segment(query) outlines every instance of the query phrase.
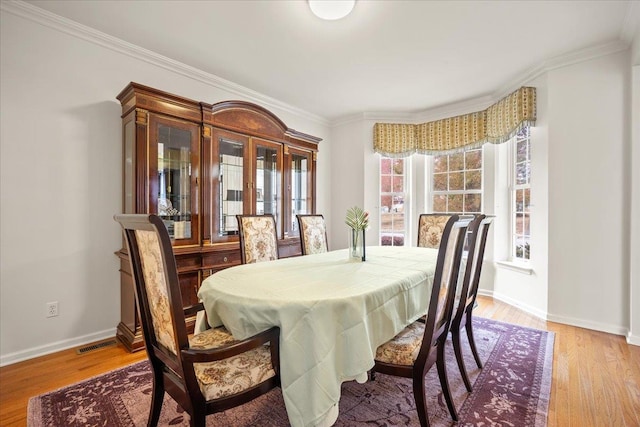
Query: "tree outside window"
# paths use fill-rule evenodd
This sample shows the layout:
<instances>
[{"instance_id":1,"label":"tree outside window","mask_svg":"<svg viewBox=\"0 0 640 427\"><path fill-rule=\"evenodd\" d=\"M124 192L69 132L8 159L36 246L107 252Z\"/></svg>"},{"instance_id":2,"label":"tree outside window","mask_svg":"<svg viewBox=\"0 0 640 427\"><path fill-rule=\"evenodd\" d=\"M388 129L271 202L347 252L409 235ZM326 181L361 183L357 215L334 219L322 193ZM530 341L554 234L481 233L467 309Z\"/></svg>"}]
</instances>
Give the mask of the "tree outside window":
<instances>
[{"instance_id":1,"label":"tree outside window","mask_svg":"<svg viewBox=\"0 0 640 427\"><path fill-rule=\"evenodd\" d=\"M514 260L527 261L530 259L530 222L531 188L530 180L531 164L531 149L529 128L527 127L520 131L512 141L514 154L513 158L512 187L512 256Z\"/></svg>"},{"instance_id":2,"label":"tree outside window","mask_svg":"<svg viewBox=\"0 0 640 427\"><path fill-rule=\"evenodd\" d=\"M380 227L380 244L384 246L403 246L405 241L405 196L406 192L405 177L406 162L405 159L395 159L382 157L380 161L380 216L381 220Z\"/></svg>"},{"instance_id":3,"label":"tree outside window","mask_svg":"<svg viewBox=\"0 0 640 427\"><path fill-rule=\"evenodd\" d=\"M432 211L436 213L467 214L480 213L482 209L482 147L452 154L433 156L433 188Z\"/></svg>"}]
</instances>

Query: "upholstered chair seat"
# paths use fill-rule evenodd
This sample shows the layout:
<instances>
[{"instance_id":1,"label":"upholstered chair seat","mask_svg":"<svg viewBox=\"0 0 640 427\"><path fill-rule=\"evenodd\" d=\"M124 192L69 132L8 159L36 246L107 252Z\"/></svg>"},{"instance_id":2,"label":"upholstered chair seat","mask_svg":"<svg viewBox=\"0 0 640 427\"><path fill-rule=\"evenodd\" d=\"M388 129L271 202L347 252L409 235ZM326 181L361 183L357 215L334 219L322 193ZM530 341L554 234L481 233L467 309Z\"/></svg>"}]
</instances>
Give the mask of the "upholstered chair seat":
<instances>
[{"instance_id":1,"label":"upholstered chair seat","mask_svg":"<svg viewBox=\"0 0 640 427\"><path fill-rule=\"evenodd\" d=\"M251 388L276 375L275 371L272 366L270 349L266 344L258 348L218 361L202 363L194 363L194 370L201 391L206 400L217 399L235 394ZM189 339L191 349L206 350L237 342L233 337L224 327L209 329L195 335Z\"/></svg>"},{"instance_id":2,"label":"upholstered chair seat","mask_svg":"<svg viewBox=\"0 0 640 427\"><path fill-rule=\"evenodd\" d=\"M417 321L408 326L393 338L377 348L375 361L396 365L412 366L417 358L423 340L425 323Z\"/></svg>"}]
</instances>

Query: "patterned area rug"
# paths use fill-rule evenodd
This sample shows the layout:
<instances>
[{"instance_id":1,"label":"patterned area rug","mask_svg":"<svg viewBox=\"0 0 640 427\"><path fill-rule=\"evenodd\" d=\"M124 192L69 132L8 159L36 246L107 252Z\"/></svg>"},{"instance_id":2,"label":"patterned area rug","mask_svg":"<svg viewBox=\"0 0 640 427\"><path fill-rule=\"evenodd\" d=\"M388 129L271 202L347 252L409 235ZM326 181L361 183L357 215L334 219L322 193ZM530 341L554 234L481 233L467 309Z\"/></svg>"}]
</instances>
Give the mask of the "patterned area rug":
<instances>
[{"instance_id":1,"label":"patterned area rug","mask_svg":"<svg viewBox=\"0 0 640 427\"><path fill-rule=\"evenodd\" d=\"M462 342L465 352L465 361L473 387L473 393L467 393L461 379L450 342L447 352L447 370L450 384L460 419L457 426L509 426L530 427L546 425L550 390L554 333L478 318L474 318L474 330L479 353L485 369L478 369L468 347L466 335ZM28 407L27 425L31 427L50 426L102 426L117 427L146 425L152 388L150 368L147 362L143 361L52 392L31 398ZM343 384L340 405L340 414L335 426L419 426L410 380L378 374L376 380L361 384L350 382ZM276 389L243 406L207 417L207 426L252 427L256 426L285 427L289 425L280 389ZM431 426L454 426L447 410L434 366L427 375L428 409ZM160 426L188 426L189 416L166 394L161 417Z\"/></svg>"}]
</instances>

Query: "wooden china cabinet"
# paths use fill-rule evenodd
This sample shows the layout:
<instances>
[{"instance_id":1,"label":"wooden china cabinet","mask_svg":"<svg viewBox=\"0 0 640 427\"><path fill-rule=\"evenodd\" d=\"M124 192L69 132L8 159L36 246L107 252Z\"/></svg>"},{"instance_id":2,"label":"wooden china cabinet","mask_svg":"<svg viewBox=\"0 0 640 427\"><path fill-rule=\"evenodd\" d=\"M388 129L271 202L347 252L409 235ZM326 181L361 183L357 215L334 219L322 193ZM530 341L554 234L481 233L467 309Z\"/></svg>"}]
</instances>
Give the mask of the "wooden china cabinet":
<instances>
[{"instance_id":1,"label":"wooden china cabinet","mask_svg":"<svg viewBox=\"0 0 640 427\"><path fill-rule=\"evenodd\" d=\"M173 242L185 308L197 302L197 291L203 279L217 271L240 263L237 214L273 214L277 221L280 257L300 255L300 243L295 214L315 213L316 160L319 138L290 129L275 115L263 107L243 101L226 101L215 104L194 101L131 82L117 97L122 107L123 133L123 213L156 213L163 219ZM121 320L117 328L117 337L131 351L142 349L144 344L137 312L128 255L125 247L116 253L120 259L121 285ZM192 329L195 319L189 318L188 325Z\"/></svg>"}]
</instances>

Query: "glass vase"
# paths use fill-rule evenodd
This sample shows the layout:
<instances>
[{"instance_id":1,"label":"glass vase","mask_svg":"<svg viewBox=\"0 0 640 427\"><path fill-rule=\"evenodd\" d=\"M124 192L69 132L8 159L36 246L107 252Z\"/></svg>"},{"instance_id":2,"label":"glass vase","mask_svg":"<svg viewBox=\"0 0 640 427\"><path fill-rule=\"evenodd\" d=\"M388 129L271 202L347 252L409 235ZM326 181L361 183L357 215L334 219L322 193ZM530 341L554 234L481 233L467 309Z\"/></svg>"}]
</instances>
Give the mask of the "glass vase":
<instances>
[{"instance_id":1,"label":"glass vase","mask_svg":"<svg viewBox=\"0 0 640 427\"><path fill-rule=\"evenodd\" d=\"M365 235L364 230L350 229L349 234L349 259L353 261L366 261L365 240Z\"/></svg>"}]
</instances>

